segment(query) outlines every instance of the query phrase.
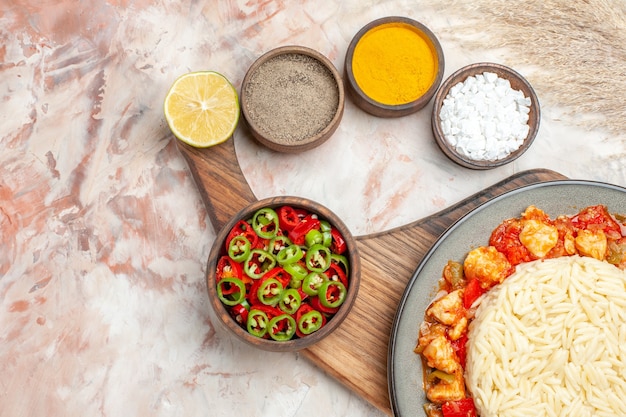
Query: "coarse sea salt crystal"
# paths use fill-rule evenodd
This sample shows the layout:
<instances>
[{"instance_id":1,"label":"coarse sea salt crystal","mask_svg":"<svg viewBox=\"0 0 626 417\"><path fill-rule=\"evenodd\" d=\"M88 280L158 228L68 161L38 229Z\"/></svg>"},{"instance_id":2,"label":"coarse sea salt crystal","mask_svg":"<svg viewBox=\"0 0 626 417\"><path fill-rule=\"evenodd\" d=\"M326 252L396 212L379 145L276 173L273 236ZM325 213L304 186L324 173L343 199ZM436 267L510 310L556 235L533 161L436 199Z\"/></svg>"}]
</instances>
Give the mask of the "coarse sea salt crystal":
<instances>
[{"instance_id":1,"label":"coarse sea salt crystal","mask_svg":"<svg viewBox=\"0 0 626 417\"><path fill-rule=\"evenodd\" d=\"M460 153L474 160L497 160L505 158L521 146L529 131L528 124L531 100L520 91L512 88L509 81L490 71L470 77L452 87L444 100L440 111L441 127L446 141Z\"/></svg>"}]
</instances>

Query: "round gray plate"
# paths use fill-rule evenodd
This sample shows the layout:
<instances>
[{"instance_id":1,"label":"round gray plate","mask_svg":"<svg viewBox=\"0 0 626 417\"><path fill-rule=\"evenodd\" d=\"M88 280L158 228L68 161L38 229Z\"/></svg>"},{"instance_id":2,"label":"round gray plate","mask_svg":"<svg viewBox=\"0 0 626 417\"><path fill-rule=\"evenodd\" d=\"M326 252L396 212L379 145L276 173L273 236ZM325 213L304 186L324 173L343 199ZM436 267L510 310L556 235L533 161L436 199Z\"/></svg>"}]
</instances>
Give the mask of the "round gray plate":
<instances>
[{"instance_id":1,"label":"round gray plate","mask_svg":"<svg viewBox=\"0 0 626 417\"><path fill-rule=\"evenodd\" d=\"M418 266L407 286L398 307L391 332L388 355L388 386L392 410L395 416L412 417L424 415L423 405L426 401L422 381L422 368L420 356L413 352L417 342L419 327L422 321L425 310L434 296L443 268L448 260L462 261L469 250L476 247L486 245L492 231L499 223L508 218L517 217L530 205L534 205L543 210L552 218L562 214L574 214L588 206L600 204L606 205L611 213L619 213L626 214L626 188L598 182L571 180L548 182L526 186L504 194L481 205L453 224L435 243Z\"/></svg>"}]
</instances>

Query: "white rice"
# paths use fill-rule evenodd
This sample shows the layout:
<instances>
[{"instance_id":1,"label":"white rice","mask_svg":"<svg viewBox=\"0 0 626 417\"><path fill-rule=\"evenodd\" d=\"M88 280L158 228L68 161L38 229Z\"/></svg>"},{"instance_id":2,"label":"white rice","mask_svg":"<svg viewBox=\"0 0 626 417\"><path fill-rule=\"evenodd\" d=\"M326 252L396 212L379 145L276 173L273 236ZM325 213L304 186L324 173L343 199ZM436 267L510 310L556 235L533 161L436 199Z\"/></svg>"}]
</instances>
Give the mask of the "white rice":
<instances>
[{"instance_id":1,"label":"white rice","mask_svg":"<svg viewBox=\"0 0 626 417\"><path fill-rule=\"evenodd\" d=\"M626 416L626 273L613 265L587 257L573 256L521 264L515 273L489 292L483 299L470 326L465 380L481 417L532 416Z\"/></svg>"}]
</instances>

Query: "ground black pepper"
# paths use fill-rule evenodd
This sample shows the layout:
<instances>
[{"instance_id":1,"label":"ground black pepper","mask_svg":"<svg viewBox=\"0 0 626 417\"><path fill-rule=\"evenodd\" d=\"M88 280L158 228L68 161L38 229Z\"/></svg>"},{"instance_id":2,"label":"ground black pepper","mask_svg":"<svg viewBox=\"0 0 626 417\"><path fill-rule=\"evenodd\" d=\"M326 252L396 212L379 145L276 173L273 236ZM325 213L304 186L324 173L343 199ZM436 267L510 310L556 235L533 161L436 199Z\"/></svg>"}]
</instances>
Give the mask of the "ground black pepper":
<instances>
[{"instance_id":1,"label":"ground black pepper","mask_svg":"<svg viewBox=\"0 0 626 417\"><path fill-rule=\"evenodd\" d=\"M288 144L298 143L318 134L330 123L337 111L339 104L339 89L331 71L315 58L304 54L289 53L275 56L262 64L251 75L243 93L246 95L246 109L249 121L264 136L273 141Z\"/></svg>"}]
</instances>

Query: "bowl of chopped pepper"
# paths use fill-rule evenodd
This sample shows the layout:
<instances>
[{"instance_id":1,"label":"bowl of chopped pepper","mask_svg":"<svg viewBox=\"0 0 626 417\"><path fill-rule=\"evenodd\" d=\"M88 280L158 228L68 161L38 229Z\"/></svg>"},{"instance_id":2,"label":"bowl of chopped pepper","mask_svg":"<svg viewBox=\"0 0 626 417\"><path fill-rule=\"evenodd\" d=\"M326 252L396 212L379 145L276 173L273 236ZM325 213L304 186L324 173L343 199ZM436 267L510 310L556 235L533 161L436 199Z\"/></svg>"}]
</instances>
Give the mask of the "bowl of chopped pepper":
<instances>
[{"instance_id":1,"label":"bowl of chopped pepper","mask_svg":"<svg viewBox=\"0 0 626 417\"><path fill-rule=\"evenodd\" d=\"M207 285L210 302L220 321L235 337L253 346L270 351L297 351L317 343L339 327L350 311L356 298L360 281L360 262L355 240L342 220L329 209L308 199L288 196L282 196L260 200L241 210L218 233L210 253L207 268Z\"/></svg>"}]
</instances>

